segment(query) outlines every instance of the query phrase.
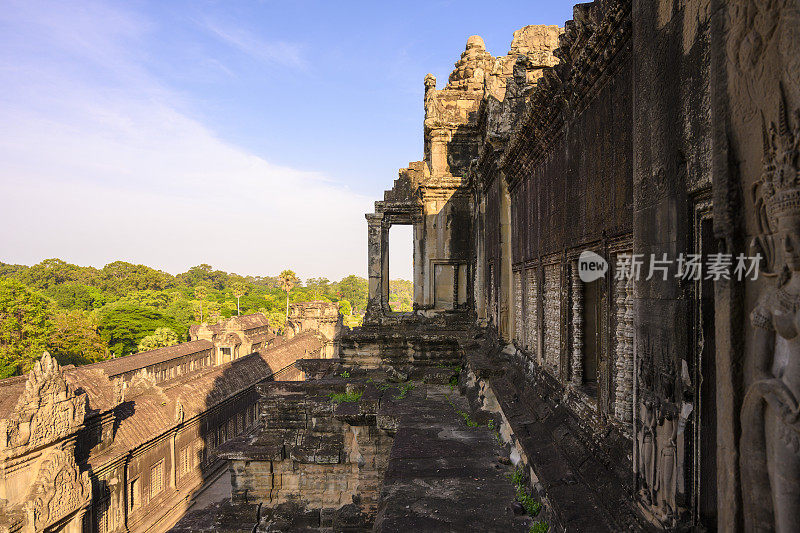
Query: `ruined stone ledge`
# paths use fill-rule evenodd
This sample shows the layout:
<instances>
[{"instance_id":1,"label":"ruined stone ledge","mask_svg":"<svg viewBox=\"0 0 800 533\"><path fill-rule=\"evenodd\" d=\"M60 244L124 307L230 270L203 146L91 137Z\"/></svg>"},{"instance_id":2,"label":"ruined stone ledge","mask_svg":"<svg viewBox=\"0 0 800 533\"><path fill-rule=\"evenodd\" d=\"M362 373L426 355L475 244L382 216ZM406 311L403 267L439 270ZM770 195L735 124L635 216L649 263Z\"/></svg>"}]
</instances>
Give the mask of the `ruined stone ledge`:
<instances>
[{"instance_id":1,"label":"ruined stone ledge","mask_svg":"<svg viewBox=\"0 0 800 533\"><path fill-rule=\"evenodd\" d=\"M554 526L565 531L606 531L613 532L625 530L650 531L649 527L633 507L630 455L631 443L610 423L601 431L576 414L577 407L570 394L542 369L521 357L506 355L488 342L466 351L466 369L461 382L474 404L501 417L501 435L530 469L541 495L551 510ZM487 353L492 354L487 375ZM496 373L499 365L506 370L501 374Z\"/></svg>"}]
</instances>

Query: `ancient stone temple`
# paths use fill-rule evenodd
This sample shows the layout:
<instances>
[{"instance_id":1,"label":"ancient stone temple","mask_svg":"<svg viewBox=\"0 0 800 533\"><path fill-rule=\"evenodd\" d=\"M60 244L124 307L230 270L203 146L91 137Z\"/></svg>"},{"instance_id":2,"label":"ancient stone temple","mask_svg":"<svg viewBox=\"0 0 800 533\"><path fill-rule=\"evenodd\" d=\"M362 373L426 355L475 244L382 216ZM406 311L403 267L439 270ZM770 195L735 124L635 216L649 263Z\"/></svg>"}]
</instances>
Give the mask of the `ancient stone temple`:
<instances>
[{"instance_id":1,"label":"ancient stone temple","mask_svg":"<svg viewBox=\"0 0 800 533\"><path fill-rule=\"evenodd\" d=\"M242 358L262 338L258 318L225 328L197 328L195 342L181 358L216 352L226 367L209 371L201 387L161 377L121 387L90 367L65 370L46 357L27 378L0 386L15 388L0 404L4 426L0 486L0 530L156 531L167 527L144 517L156 508L185 509L172 531L501 532L524 531L800 531L800 7L800 0L597 0L575 5L572 20L550 26L526 26L514 33L507 55L492 56L479 36L470 36L445 85L429 74L424 81L424 154L405 168L367 216L369 303L363 327L342 331L332 308L313 303L293 308L288 325L294 337ZM414 311L397 314L388 305L389 228L396 224L413 225ZM208 463L225 466L226 489L217 499L178 491L185 468L199 476ZM152 435L131 430L124 453L113 445L144 411L162 424ZM292 362L282 379L273 379L266 354L292 345L276 359ZM185 441L179 432L191 419L198 427ZM143 450L158 441L165 462ZM125 411L134 393L142 410ZM229 415L213 414L226 401Z\"/></svg>"},{"instance_id":2,"label":"ancient stone temple","mask_svg":"<svg viewBox=\"0 0 800 533\"><path fill-rule=\"evenodd\" d=\"M325 357L338 331L330 327L330 338L315 330L300 309L295 315L299 325L290 337L274 335L264 314L239 316L218 324L192 327L193 341L80 367L62 367L46 353L28 375L0 380L0 532L164 531L182 515L191 499L205 481L219 475L226 465L219 452L222 445L252 428L256 421L257 385L263 382L304 377L296 361Z\"/></svg>"}]
</instances>

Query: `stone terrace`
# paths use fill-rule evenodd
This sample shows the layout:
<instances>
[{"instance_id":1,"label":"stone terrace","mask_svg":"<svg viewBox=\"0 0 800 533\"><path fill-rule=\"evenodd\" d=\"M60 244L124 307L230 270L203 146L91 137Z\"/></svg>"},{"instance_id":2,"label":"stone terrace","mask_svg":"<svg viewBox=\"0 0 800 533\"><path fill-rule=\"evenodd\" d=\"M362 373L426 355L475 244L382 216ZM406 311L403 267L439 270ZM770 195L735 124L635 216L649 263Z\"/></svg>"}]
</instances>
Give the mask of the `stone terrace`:
<instances>
[{"instance_id":1,"label":"stone terrace","mask_svg":"<svg viewBox=\"0 0 800 533\"><path fill-rule=\"evenodd\" d=\"M188 513L171 531L400 531L431 532L454 531L527 531L533 521L515 501L515 488L510 478L514 468L486 413L470 413L469 404L453 382L459 367L435 366L414 370L414 381L388 381L397 371L343 366L341 361L304 361L305 373L312 381L264 383L260 388L259 409L261 420L254 431L229 443L221 453L229 459L233 498ZM332 402L332 395L360 391L357 401Z\"/></svg>"}]
</instances>

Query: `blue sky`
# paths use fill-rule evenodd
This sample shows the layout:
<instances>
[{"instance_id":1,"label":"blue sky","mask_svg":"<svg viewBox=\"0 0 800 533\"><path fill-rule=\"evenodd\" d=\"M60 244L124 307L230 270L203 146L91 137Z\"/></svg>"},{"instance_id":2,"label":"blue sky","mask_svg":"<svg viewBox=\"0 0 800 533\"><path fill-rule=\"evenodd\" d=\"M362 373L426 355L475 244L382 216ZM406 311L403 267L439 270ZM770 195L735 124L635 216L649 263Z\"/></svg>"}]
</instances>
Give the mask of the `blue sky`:
<instances>
[{"instance_id":1,"label":"blue sky","mask_svg":"<svg viewBox=\"0 0 800 533\"><path fill-rule=\"evenodd\" d=\"M366 225L363 216L408 162L422 158L422 78L431 71L443 86L469 35L480 34L493 55L506 54L514 30L527 24L561 24L571 16L572 2L526 1L489 4L485 2L340 2L210 1L50 2L3 0L0 19L0 194L4 199L0 219L0 261L31 264L51 256L95 267L117 259L143 263L175 273L202 262L244 274L270 275L288 266L304 277L323 275L333 279L366 272ZM410 277L410 253L402 249L402 256L393 257L393 275Z\"/></svg>"}]
</instances>

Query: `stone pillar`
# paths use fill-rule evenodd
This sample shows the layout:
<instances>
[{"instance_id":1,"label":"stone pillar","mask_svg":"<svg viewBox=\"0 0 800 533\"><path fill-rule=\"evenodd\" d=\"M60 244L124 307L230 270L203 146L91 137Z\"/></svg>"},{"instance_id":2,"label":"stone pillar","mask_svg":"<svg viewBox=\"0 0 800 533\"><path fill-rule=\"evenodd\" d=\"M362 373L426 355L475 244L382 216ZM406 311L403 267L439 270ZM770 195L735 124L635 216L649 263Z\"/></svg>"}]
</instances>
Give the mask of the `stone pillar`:
<instances>
[{"instance_id":1,"label":"stone pillar","mask_svg":"<svg viewBox=\"0 0 800 533\"><path fill-rule=\"evenodd\" d=\"M413 225L414 239L413 248L414 252L413 261L414 303L417 307L425 305L424 296L426 266L424 260L425 237L422 216L414 219Z\"/></svg>"},{"instance_id":2,"label":"stone pillar","mask_svg":"<svg viewBox=\"0 0 800 533\"><path fill-rule=\"evenodd\" d=\"M486 290L486 266L485 243L485 218L486 200L485 196L481 194L478 206L478 210L475 227L475 256L474 279L474 300L476 312L479 323L485 325L488 313L487 312L488 304Z\"/></svg>"},{"instance_id":3,"label":"stone pillar","mask_svg":"<svg viewBox=\"0 0 800 533\"><path fill-rule=\"evenodd\" d=\"M177 435L177 430L172 433L170 441L171 466L170 470L169 487L175 489L177 486L177 474L178 462L176 441Z\"/></svg>"},{"instance_id":4,"label":"stone pillar","mask_svg":"<svg viewBox=\"0 0 800 533\"><path fill-rule=\"evenodd\" d=\"M633 313L631 304L632 296L632 280L615 280L616 319L615 337L616 341L615 374L615 395L614 412L616 418L627 425L632 422L633 353Z\"/></svg>"},{"instance_id":5,"label":"stone pillar","mask_svg":"<svg viewBox=\"0 0 800 533\"><path fill-rule=\"evenodd\" d=\"M389 301L389 279L390 275L389 270L389 232L391 224L384 221L381 227L381 249L380 253L381 271L381 278L380 282L381 290L381 308L382 312L386 312L390 310Z\"/></svg>"},{"instance_id":6,"label":"stone pillar","mask_svg":"<svg viewBox=\"0 0 800 533\"><path fill-rule=\"evenodd\" d=\"M383 274L383 229L382 227L383 215L379 213L375 214L367 214L368 230L368 300L365 319L367 321L377 320L382 314L382 306L381 302L382 298L383 288L382 278Z\"/></svg>"},{"instance_id":7,"label":"stone pillar","mask_svg":"<svg viewBox=\"0 0 800 533\"><path fill-rule=\"evenodd\" d=\"M431 175L435 176L450 175L450 171L447 157L448 155L447 144L451 138L450 131L446 129L436 129L431 131L430 135L431 151Z\"/></svg>"},{"instance_id":8,"label":"stone pillar","mask_svg":"<svg viewBox=\"0 0 800 533\"><path fill-rule=\"evenodd\" d=\"M571 262L571 286L572 308L572 351L571 368L572 374L571 381L575 386L583 384L583 353L584 331L584 320L583 283L579 277L577 261Z\"/></svg>"}]
</instances>

